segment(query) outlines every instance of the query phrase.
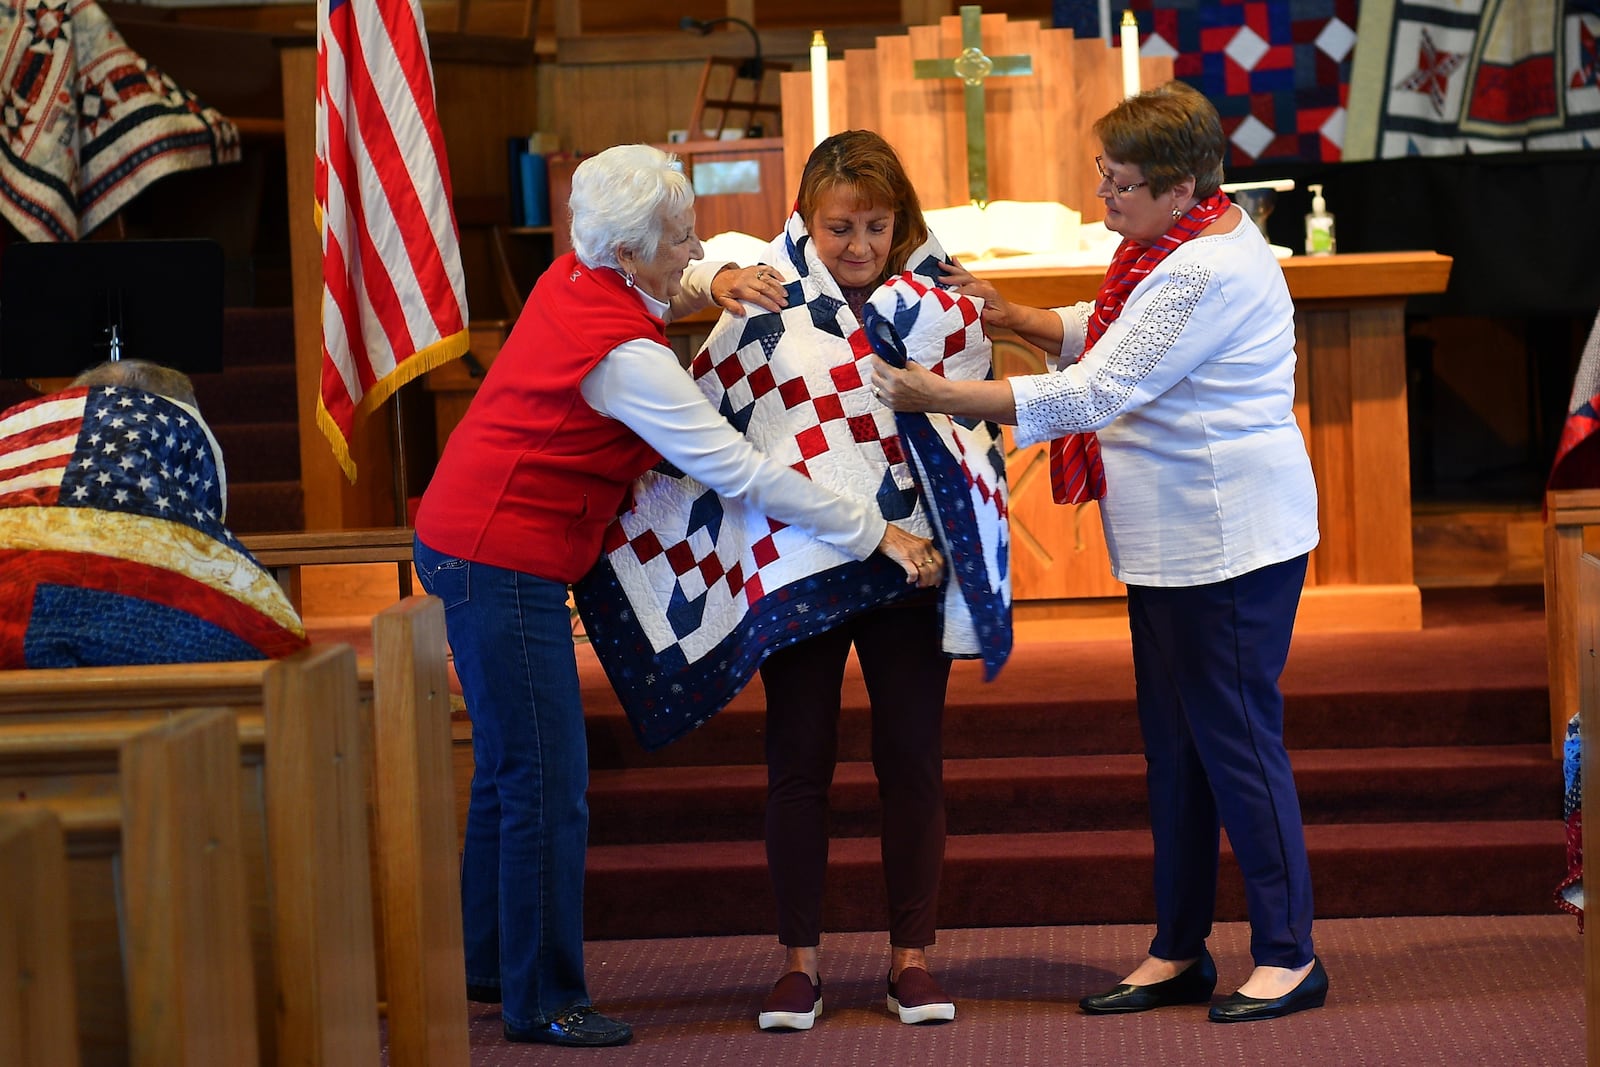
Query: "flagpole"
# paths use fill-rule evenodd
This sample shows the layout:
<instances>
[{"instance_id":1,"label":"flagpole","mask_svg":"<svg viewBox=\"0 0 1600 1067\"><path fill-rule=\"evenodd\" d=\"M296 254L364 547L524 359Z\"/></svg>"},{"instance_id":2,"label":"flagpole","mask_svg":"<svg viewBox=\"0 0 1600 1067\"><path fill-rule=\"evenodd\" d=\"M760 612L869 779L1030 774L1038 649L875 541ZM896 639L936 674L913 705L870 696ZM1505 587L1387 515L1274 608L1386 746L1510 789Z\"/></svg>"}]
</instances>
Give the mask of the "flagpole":
<instances>
[{"instance_id":1,"label":"flagpole","mask_svg":"<svg viewBox=\"0 0 1600 1067\"><path fill-rule=\"evenodd\" d=\"M402 389L397 389L391 394L390 401L392 416L392 445L395 461L392 467L394 482L394 525L403 528L409 526L408 502L409 477L406 457L401 398ZM411 562L407 560L397 562L399 592L402 599L413 593Z\"/></svg>"}]
</instances>

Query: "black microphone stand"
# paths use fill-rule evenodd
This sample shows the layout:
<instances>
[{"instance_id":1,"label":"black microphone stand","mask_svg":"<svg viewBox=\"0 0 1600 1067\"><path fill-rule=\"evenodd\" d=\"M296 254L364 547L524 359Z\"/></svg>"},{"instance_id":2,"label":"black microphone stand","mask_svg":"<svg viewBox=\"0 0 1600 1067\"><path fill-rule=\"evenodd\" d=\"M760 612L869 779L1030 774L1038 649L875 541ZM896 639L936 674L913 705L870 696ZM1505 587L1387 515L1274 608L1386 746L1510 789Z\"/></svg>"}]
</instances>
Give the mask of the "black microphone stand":
<instances>
[{"instance_id":1,"label":"black microphone stand","mask_svg":"<svg viewBox=\"0 0 1600 1067\"><path fill-rule=\"evenodd\" d=\"M744 28L751 36L754 51L753 56L743 62L738 70L738 77L759 82L764 75L764 65L761 42L755 27L749 22L741 18L729 16L703 20L690 16L683 16L680 20L680 30L694 32L701 36L707 36L716 25L728 23L736 24Z\"/></svg>"}]
</instances>

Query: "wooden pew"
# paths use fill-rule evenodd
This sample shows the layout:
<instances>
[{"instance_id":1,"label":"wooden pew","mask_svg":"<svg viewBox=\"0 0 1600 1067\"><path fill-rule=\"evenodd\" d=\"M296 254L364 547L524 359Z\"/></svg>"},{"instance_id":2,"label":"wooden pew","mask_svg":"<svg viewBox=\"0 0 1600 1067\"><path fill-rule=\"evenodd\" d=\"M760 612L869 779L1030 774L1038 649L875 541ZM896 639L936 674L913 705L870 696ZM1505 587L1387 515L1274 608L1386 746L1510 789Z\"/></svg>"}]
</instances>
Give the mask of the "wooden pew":
<instances>
[{"instance_id":1,"label":"wooden pew","mask_svg":"<svg viewBox=\"0 0 1600 1067\"><path fill-rule=\"evenodd\" d=\"M231 711L234 802L245 814L243 839L258 1030L254 1041L266 1063L327 1064L377 1063L378 1055L376 972L366 804L368 760L352 649L341 645L313 647L285 660L264 664L256 706L241 723ZM169 718L174 712L147 709L125 714L15 715L0 721L0 789L41 803L91 801L111 791L120 772L114 757L120 746L156 716Z\"/></svg>"},{"instance_id":2,"label":"wooden pew","mask_svg":"<svg viewBox=\"0 0 1600 1067\"><path fill-rule=\"evenodd\" d=\"M380 978L389 1017L389 1061L395 1065L466 1065L468 1056L456 841L450 758L448 681L442 605L436 598L416 596L394 605L374 618L375 672L369 664L363 675L373 699L362 715L360 758L349 763L370 770L371 877L378 891L363 896L382 919ZM0 672L0 722L53 721L65 715L112 722L167 714L165 708L211 702L240 710L240 742L260 755L275 750L262 710L270 663L163 665L126 669L81 668L63 671ZM270 957L263 948L256 955L270 967L260 978L271 989ZM256 802L266 826L273 825L264 797ZM302 818L316 814L318 805L302 805ZM372 1062L358 1057L322 1061L338 1063ZM266 756L267 776L280 762ZM264 863L256 868L262 885L266 876ZM257 929L267 929L265 916L257 916ZM312 1028L326 1035L329 1022ZM370 850L351 846L358 857Z\"/></svg>"},{"instance_id":3,"label":"wooden pew","mask_svg":"<svg viewBox=\"0 0 1600 1067\"><path fill-rule=\"evenodd\" d=\"M47 810L0 806L0 982L0 1062L15 1067L78 1067L77 1008L73 970L65 841L58 816Z\"/></svg>"},{"instance_id":4,"label":"wooden pew","mask_svg":"<svg viewBox=\"0 0 1600 1067\"><path fill-rule=\"evenodd\" d=\"M383 910L384 952L391 965L386 982L391 1067L465 1067L469 1062L463 942L444 609L437 596L411 596L374 617L374 732L376 743L376 798L380 894Z\"/></svg>"},{"instance_id":5,"label":"wooden pew","mask_svg":"<svg viewBox=\"0 0 1600 1067\"><path fill-rule=\"evenodd\" d=\"M303 602L301 576L304 567L349 564L396 563L399 597L403 599L412 595L413 531L408 527L381 528L293 532L247 535L240 540L262 566L272 573L297 611L301 611Z\"/></svg>"},{"instance_id":6,"label":"wooden pew","mask_svg":"<svg viewBox=\"0 0 1600 1067\"><path fill-rule=\"evenodd\" d=\"M256 1008L253 986L235 716L222 709L190 709L165 721L125 731L109 756L102 744L55 743L46 730L15 731L0 748L5 774L37 777L84 763L101 787L57 785L6 807L19 815L48 810L60 821L67 889L55 888L70 913L70 954L78 996L76 1039L84 1064L129 1064L133 1067L206 1067L226 1063L250 1067L258 1063ZM2 880L24 884L23 872L6 867Z\"/></svg>"}]
</instances>

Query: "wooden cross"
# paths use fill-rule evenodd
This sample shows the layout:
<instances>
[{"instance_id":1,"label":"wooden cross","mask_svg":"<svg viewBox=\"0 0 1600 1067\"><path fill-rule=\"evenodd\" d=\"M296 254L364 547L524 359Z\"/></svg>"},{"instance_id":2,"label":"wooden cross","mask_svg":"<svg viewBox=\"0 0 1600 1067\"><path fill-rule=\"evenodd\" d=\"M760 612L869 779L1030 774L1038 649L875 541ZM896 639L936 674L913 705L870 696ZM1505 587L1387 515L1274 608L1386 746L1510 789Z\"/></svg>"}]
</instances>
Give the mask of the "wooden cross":
<instances>
[{"instance_id":1,"label":"wooden cross","mask_svg":"<svg viewBox=\"0 0 1600 1067\"><path fill-rule=\"evenodd\" d=\"M988 202L985 108L985 81L988 77L1028 75L1033 73L1031 55L989 57L982 52L980 26L981 7L974 5L959 8L962 27L962 52L953 59L919 59L914 62L914 76L919 79L957 77L963 81L969 195L973 202L982 206Z\"/></svg>"}]
</instances>

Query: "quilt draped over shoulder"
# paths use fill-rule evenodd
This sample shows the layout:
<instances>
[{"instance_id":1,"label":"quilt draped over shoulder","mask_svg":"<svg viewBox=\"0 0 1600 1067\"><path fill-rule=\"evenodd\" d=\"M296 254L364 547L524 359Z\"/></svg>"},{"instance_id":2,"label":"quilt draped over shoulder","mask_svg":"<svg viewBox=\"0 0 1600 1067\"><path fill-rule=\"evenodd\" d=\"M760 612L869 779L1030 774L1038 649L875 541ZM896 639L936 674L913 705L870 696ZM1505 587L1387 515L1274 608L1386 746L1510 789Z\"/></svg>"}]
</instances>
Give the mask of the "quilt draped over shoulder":
<instances>
[{"instance_id":1,"label":"quilt draped over shoulder","mask_svg":"<svg viewBox=\"0 0 1600 1067\"><path fill-rule=\"evenodd\" d=\"M942 248L931 238L908 259L909 269L873 292L859 324L796 214L768 248L764 261L784 277L788 306L774 314L752 306L745 317L723 314L689 371L711 403L760 450L840 494L872 502L888 522L935 540L948 562L941 597L944 652L955 658L981 658L991 679L1004 663L1011 648L1009 539L1003 446L998 426L932 414L896 414L876 401L869 384L873 347L892 363L909 357L954 380L990 377L992 348L981 327L980 304L939 283ZM769 653L828 630L853 614L920 594L897 565L879 553L860 561L812 536L714 492L665 464L636 481L631 498L607 532L601 560L573 591L587 633L643 747L660 748L703 723L741 692Z\"/></svg>"}]
</instances>

